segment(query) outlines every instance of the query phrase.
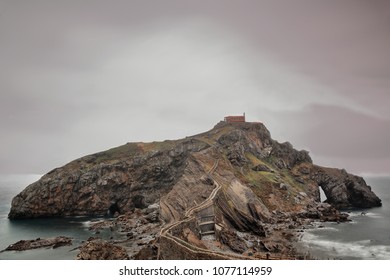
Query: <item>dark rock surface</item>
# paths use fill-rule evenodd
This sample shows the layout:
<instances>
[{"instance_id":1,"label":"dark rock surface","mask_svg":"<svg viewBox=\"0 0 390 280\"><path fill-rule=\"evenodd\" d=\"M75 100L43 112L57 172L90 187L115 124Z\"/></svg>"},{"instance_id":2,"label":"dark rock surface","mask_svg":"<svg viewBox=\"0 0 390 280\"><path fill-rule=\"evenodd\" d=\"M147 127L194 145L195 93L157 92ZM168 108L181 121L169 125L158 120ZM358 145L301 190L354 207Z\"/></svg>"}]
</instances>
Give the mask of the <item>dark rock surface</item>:
<instances>
[{"instance_id":1,"label":"dark rock surface","mask_svg":"<svg viewBox=\"0 0 390 280\"><path fill-rule=\"evenodd\" d=\"M318 185L322 187L327 198L327 202L339 209L352 208L368 208L382 205L381 200L372 192L371 187L366 184L365 180L361 177L347 173L344 169L328 169L316 167L310 178L316 181Z\"/></svg>"},{"instance_id":2,"label":"dark rock surface","mask_svg":"<svg viewBox=\"0 0 390 280\"><path fill-rule=\"evenodd\" d=\"M257 171L272 172L274 171L267 166L268 165L263 164L259 164L255 166L252 169L252 170Z\"/></svg>"},{"instance_id":3,"label":"dark rock surface","mask_svg":"<svg viewBox=\"0 0 390 280\"><path fill-rule=\"evenodd\" d=\"M72 245L72 238L61 236L57 237L49 238L44 239L38 238L34 240L21 240L9 246L5 249L2 251L22 251L34 249L51 247L54 249L59 247Z\"/></svg>"},{"instance_id":4,"label":"dark rock surface","mask_svg":"<svg viewBox=\"0 0 390 280\"><path fill-rule=\"evenodd\" d=\"M299 217L314 220L319 220L323 222L344 222L349 221L348 216L348 214L342 213L334 207L327 203L319 203L321 204L309 205L307 209L299 213L298 214Z\"/></svg>"},{"instance_id":5,"label":"dark rock surface","mask_svg":"<svg viewBox=\"0 0 390 280\"><path fill-rule=\"evenodd\" d=\"M80 251L77 256L77 260L125 260L130 259L126 251L123 247L112 244L104 240L100 239L93 239L86 242L81 246Z\"/></svg>"},{"instance_id":6,"label":"dark rock surface","mask_svg":"<svg viewBox=\"0 0 390 280\"><path fill-rule=\"evenodd\" d=\"M288 168L291 168L297 164L306 162L307 163L312 163L312 159L310 157L308 152L304 150L300 151L295 150L292 145L292 144L288 142L282 143L281 144L275 141L274 141L272 146L273 148L272 149L271 156L273 156L283 160L283 164L280 164L279 168L283 168L284 166Z\"/></svg>"},{"instance_id":7,"label":"dark rock surface","mask_svg":"<svg viewBox=\"0 0 390 280\"><path fill-rule=\"evenodd\" d=\"M378 207L382 205L381 201L366 183L362 177L351 174L347 172L343 169L327 168L315 165L309 165L305 164L297 166L296 171L302 176L301 179L310 183L310 181L322 188L327 198L326 202L338 209L368 208L373 207Z\"/></svg>"},{"instance_id":8,"label":"dark rock surface","mask_svg":"<svg viewBox=\"0 0 390 280\"><path fill-rule=\"evenodd\" d=\"M220 236L221 234L220 239L221 243L226 245L234 252L238 253L242 253L246 251L248 249L243 239L238 236L234 231L226 230L222 231L221 230Z\"/></svg>"},{"instance_id":9,"label":"dark rock surface","mask_svg":"<svg viewBox=\"0 0 390 280\"><path fill-rule=\"evenodd\" d=\"M13 199L9 218L13 219L24 218L63 216L97 215L104 215L114 208L118 213L124 213L135 208L145 208L149 205L158 202L160 197L168 193L183 173L187 157L192 152L204 149L207 145L193 141L184 141L172 147L170 143L165 143L160 150L153 150L160 145L149 144L145 148L143 144L131 143L108 151L84 157L52 171L45 175L38 181L30 185Z\"/></svg>"},{"instance_id":10,"label":"dark rock surface","mask_svg":"<svg viewBox=\"0 0 390 280\"><path fill-rule=\"evenodd\" d=\"M89 230L95 233L106 231L109 231L111 237L109 241L115 243L115 245L125 248L129 258L131 259L135 259L148 256L148 259L156 259L157 254L153 253L157 248L155 244L159 232L161 228L161 225L159 219L151 221L148 217L159 217L158 212L159 210L158 205L149 205L149 207L144 209L136 209L113 219L107 220L103 219L99 221L95 221L89 228Z\"/></svg>"},{"instance_id":11,"label":"dark rock surface","mask_svg":"<svg viewBox=\"0 0 390 280\"><path fill-rule=\"evenodd\" d=\"M195 246L203 249L207 249L206 245L197 237L195 233L190 230L192 229L186 228L183 231L183 235L185 240L190 244L195 245Z\"/></svg>"},{"instance_id":12,"label":"dark rock surface","mask_svg":"<svg viewBox=\"0 0 390 280\"><path fill-rule=\"evenodd\" d=\"M152 244L148 244L147 246L141 249L138 253L134 255L132 259L137 260L156 260L158 256L158 248L156 245Z\"/></svg>"}]
</instances>

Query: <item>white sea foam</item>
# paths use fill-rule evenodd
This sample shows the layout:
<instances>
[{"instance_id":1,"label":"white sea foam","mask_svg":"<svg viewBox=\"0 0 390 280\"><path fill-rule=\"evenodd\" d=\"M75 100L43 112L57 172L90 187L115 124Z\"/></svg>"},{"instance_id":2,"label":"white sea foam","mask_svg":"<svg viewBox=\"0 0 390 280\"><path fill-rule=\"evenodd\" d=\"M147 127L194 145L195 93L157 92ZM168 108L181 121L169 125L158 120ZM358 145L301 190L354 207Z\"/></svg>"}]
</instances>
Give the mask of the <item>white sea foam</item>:
<instances>
[{"instance_id":1,"label":"white sea foam","mask_svg":"<svg viewBox=\"0 0 390 280\"><path fill-rule=\"evenodd\" d=\"M82 226L88 228L96 224L105 220L109 220L107 219L92 219L94 220L89 220L81 222Z\"/></svg>"},{"instance_id":2,"label":"white sea foam","mask_svg":"<svg viewBox=\"0 0 390 280\"><path fill-rule=\"evenodd\" d=\"M330 231L335 232L339 231L339 229L332 227L316 227L318 228L308 229L307 228L306 232L320 231Z\"/></svg>"},{"instance_id":3,"label":"white sea foam","mask_svg":"<svg viewBox=\"0 0 390 280\"><path fill-rule=\"evenodd\" d=\"M377 213L369 212L349 212L351 213L347 213L354 223L358 219L371 218L375 219L379 219L383 218L383 216Z\"/></svg>"},{"instance_id":4,"label":"white sea foam","mask_svg":"<svg viewBox=\"0 0 390 280\"><path fill-rule=\"evenodd\" d=\"M90 227L92 226L90 225L94 224L90 221L85 221L81 223L83 227L89 228Z\"/></svg>"},{"instance_id":5,"label":"white sea foam","mask_svg":"<svg viewBox=\"0 0 390 280\"><path fill-rule=\"evenodd\" d=\"M366 217L373 218L377 219L382 218L382 215L380 215L376 213L373 213L369 212L364 215Z\"/></svg>"},{"instance_id":6,"label":"white sea foam","mask_svg":"<svg viewBox=\"0 0 390 280\"><path fill-rule=\"evenodd\" d=\"M319 254L326 255L330 258L352 259L356 258L361 259L381 259L386 260L390 259L390 246L384 245L374 245L375 241L371 240L362 240L354 242L346 242L322 239L315 235L307 231L300 240L306 244L313 255Z\"/></svg>"},{"instance_id":7,"label":"white sea foam","mask_svg":"<svg viewBox=\"0 0 390 280\"><path fill-rule=\"evenodd\" d=\"M346 213L350 216L348 217L356 217L363 216L362 213L363 212L348 212Z\"/></svg>"}]
</instances>

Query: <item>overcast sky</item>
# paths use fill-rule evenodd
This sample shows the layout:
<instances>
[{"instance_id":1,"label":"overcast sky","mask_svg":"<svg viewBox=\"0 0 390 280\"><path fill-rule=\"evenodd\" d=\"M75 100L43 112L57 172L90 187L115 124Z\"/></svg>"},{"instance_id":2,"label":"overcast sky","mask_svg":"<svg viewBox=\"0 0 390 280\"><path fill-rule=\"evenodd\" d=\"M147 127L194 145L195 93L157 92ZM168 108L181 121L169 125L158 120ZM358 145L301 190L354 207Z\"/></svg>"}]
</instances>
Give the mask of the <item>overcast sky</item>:
<instances>
[{"instance_id":1,"label":"overcast sky","mask_svg":"<svg viewBox=\"0 0 390 280\"><path fill-rule=\"evenodd\" d=\"M226 115L246 113L248 121L263 121L275 139L281 142L288 140L298 149L308 149L316 164L343 168L356 173L390 173L390 0L352 1L344 0L326 1L306 0L200 1L171 0L165 1L106 1L0 0L0 174L19 173L45 173L76 158L129 142L175 139L209 130Z\"/></svg>"}]
</instances>

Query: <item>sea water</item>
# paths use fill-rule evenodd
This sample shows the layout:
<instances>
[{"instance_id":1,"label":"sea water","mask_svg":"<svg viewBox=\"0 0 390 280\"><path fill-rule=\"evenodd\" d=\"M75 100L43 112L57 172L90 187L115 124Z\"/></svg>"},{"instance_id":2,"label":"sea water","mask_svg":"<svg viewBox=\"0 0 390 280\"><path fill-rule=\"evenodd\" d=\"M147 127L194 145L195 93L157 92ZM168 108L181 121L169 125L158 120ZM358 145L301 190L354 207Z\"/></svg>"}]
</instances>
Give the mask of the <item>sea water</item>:
<instances>
[{"instance_id":1,"label":"sea water","mask_svg":"<svg viewBox=\"0 0 390 280\"><path fill-rule=\"evenodd\" d=\"M321 223L324 228L306 229L302 236L301 243L304 249L311 257L319 259L385 259L390 260L390 177L366 178L367 183L371 185L374 192L382 199L383 207L348 212L352 221L347 223ZM37 249L20 252L9 251L0 253L0 259L39 259L43 260L54 259L75 259L77 252L77 248L82 242L95 234L89 230L89 226L99 218L92 219L87 217L46 219L12 220L7 219L10 208L12 198L29 184L39 179L39 175L16 175L12 176L0 176L0 251L19 240L23 240L61 236L73 237L73 245L61 247L56 249ZM102 231L100 235L104 238L110 238L112 233Z\"/></svg>"},{"instance_id":2,"label":"sea water","mask_svg":"<svg viewBox=\"0 0 390 280\"><path fill-rule=\"evenodd\" d=\"M317 226L321 225L321 228L308 229L303 233L301 241L305 251L313 258L320 259L367 259L381 259L390 260L390 177L366 177L366 182L373 187L372 189L382 201L382 207L346 212L350 215L351 222L343 223L325 223L317 224Z\"/></svg>"},{"instance_id":3,"label":"sea water","mask_svg":"<svg viewBox=\"0 0 390 280\"><path fill-rule=\"evenodd\" d=\"M101 218L80 217L70 218L55 218L37 219L15 220L9 220L7 216L10 210L12 198L31 183L36 181L41 177L38 175L13 175L9 176L0 176L0 251L12 244L20 240L27 240L39 238L47 238L61 236L65 236L73 238L72 246L65 246L54 249L50 248L44 248L24 251L20 252L12 251L8 251L0 253L0 259L36 259L40 260L57 259L75 259L78 251L76 249L87 239L92 236L96 236L93 232L89 230L91 223L101 220ZM100 232L99 236L103 238L110 238L110 230Z\"/></svg>"}]
</instances>

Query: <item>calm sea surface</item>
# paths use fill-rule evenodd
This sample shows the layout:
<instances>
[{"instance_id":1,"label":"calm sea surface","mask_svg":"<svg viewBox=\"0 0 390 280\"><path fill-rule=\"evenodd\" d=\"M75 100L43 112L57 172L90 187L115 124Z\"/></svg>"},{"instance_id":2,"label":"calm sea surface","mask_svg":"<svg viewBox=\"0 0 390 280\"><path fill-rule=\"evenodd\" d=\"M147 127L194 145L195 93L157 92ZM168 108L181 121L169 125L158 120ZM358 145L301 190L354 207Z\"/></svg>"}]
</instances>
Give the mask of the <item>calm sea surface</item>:
<instances>
[{"instance_id":1,"label":"calm sea surface","mask_svg":"<svg viewBox=\"0 0 390 280\"><path fill-rule=\"evenodd\" d=\"M0 251L4 249L11 244L23 239L25 240L30 239L54 237L61 235L74 238L72 246L66 246L55 249L48 248L30 250L22 252L14 252L12 251L0 253L0 259L39 259L43 260L54 259L75 259L77 253L76 249L82 242L95 234L87 229L93 221L99 220L99 218L93 219L84 217L76 218L35 219L31 220L24 220L10 221L7 217L10 207L12 198L22 190L29 184L39 179L40 175L13 175L11 176L0 176ZM100 237L109 238L109 231L101 231Z\"/></svg>"},{"instance_id":2,"label":"calm sea surface","mask_svg":"<svg viewBox=\"0 0 390 280\"><path fill-rule=\"evenodd\" d=\"M320 259L390 259L390 177L372 177L365 180L373 187L373 191L382 199L383 207L364 210L367 214L361 215L362 210L349 213L353 222L340 224L332 223L325 223L325 228L310 229L306 230L302 237L302 243L304 250L314 257ZM78 247L82 241L94 235L88 228L95 219L88 218L42 219L10 221L7 218L12 198L29 184L39 179L39 175L19 175L17 176L0 176L0 250L4 249L9 245L23 239L29 239L53 237L62 235L74 238L73 245L52 249L39 249L22 252L6 252L0 253L0 259L74 259L77 253L74 249ZM111 233L102 231L101 236L108 239Z\"/></svg>"}]
</instances>

